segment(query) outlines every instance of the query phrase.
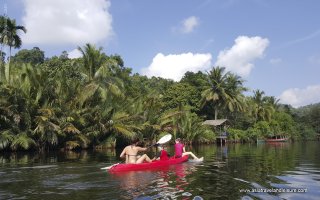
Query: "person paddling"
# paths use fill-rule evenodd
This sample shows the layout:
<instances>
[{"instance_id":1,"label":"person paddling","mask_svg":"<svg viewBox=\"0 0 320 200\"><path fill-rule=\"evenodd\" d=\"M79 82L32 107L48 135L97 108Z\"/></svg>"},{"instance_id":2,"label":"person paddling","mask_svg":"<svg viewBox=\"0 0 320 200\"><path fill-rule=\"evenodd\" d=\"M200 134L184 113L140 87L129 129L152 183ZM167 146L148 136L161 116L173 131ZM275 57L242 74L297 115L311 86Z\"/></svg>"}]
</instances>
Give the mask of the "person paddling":
<instances>
[{"instance_id":1,"label":"person paddling","mask_svg":"<svg viewBox=\"0 0 320 200\"><path fill-rule=\"evenodd\" d=\"M164 145L159 145L161 146L158 146L159 151L158 156L152 159L153 160L159 160L163 161L165 160L169 160L170 155L168 153L166 150Z\"/></svg>"},{"instance_id":2,"label":"person paddling","mask_svg":"<svg viewBox=\"0 0 320 200\"><path fill-rule=\"evenodd\" d=\"M176 143L174 147L175 147L175 157L178 158L179 158L186 155L190 155L192 156L194 160L199 161L203 161L203 157L199 158L196 156L191 152L186 152L185 150L185 146L181 143L181 139L179 138L178 137L175 141L175 143Z\"/></svg>"},{"instance_id":3,"label":"person paddling","mask_svg":"<svg viewBox=\"0 0 320 200\"><path fill-rule=\"evenodd\" d=\"M139 142L139 140L137 139L135 139L132 144L125 147L120 155L120 158L126 158L126 163L129 164L134 164L143 163L144 161L148 162L152 162L152 160L145 154L144 154L141 156L138 155L138 152L142 151L146 151L148 149L146 148L145 148L137 146Z\"/></svg>"}]
</instances>

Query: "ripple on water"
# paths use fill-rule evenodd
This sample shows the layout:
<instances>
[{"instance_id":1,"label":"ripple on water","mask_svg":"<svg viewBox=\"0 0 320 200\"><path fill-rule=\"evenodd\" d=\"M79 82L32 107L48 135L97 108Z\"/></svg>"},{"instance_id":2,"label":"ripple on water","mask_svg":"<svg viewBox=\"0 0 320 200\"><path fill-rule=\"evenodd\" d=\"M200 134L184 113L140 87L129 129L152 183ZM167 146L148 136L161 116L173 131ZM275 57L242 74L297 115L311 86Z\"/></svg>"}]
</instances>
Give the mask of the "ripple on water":
<instances>
[{"instance_id":1,"label":"ripple on water","mask_svg":"<svg viewBox=\"0 0 320 200\"><path fill-rule=\"evenodd\" d=\"M57 175L49 179L46 179L42 181L42 184L46 187L58 187L56 186L62 185L67 181L73 180L78 178L81 176L78 174L64 174L62 175Z\"/></svg>"},{"instance_id":2,"label":"ripple on water","mask_svg":"<svg viewBox=\"0 0 320 200\"><path fill-rule=\"evenodd\" d=\"M297 170L292 170L284 172L281 176L274 176L282 182L278 183L271 182L270 184L272 188L279 189L290 189L291 192L279 192L277 195L282 199L319 199L320 193L319 174L319 170L314 168L310 165L302 165L295 168Z\"/></svg>"},{"instance_id":3,"label":"ripple on water","mask_svg":"<svg viewBox=\"0 0 320 200\"><path fill-rule=\"evenodd\" d=\"M19 169L41 169L54 168L59 166L57 165L40 165L42 166L37 166L23 167L19 167Z\"/></svg>"}]
</instances>

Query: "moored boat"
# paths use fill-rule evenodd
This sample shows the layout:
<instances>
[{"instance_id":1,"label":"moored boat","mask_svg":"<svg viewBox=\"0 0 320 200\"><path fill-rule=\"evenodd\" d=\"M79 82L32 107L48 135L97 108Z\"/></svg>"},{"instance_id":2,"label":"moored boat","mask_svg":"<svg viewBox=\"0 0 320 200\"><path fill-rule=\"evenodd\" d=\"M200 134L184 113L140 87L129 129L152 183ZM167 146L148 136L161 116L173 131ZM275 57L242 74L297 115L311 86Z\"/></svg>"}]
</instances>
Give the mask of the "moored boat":
<instances>
[{"instance_id":1,"label":"moored boat","mask_svg":"<svg viewBox=\"0 0 320 200\"><path fill-rule=\"evenodd\" d=\"M272 143L275 142L284 142L288 141L288 138L286 136L282 136L278 135L276 136L274 136L266 139L266 142Z\"/></svg>"},{"instance_id":2,"label":"moored boat","mask_svg":"<svg viewBox=\"0 0 320 200\"><path fill-rule=\"evenodd\" d=\"M168 160L156 160L150 163L146 163L134 164L117 164L108 169L108 172L113 173L117 172L132 171L147 170L151 170L159 168L164 167L171 165L182 163L188 161L188 157L187 155L180 158L173 158L173 157Z\"/></svg>"}]
</instances>

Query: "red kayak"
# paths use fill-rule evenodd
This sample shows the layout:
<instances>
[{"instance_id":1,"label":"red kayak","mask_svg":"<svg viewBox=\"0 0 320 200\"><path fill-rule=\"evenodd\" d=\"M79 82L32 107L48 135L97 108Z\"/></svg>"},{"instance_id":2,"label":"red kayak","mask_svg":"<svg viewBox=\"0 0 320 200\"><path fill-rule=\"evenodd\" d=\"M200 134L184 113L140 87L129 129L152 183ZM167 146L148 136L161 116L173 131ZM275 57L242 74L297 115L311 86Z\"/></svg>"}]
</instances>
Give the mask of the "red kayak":
<instances>
[{"instance_id":1,"label":"red kayak","mask_svg":"<svg viewBox=\"0 0 320 200\"><path fill-rule=\"evenodd\" d=\"M180 158L173 158L173 157L168 160L162 160L164 161L156 160L150 163L131 164L118 164L114 166L111 167L108 171L112 173L117 172L131 171L146 170L151 170L157 168L165 167L171 165L178 164L184 162L186 162L188 159L188 155L187 155Z\"/></svg>"}]
</instances>

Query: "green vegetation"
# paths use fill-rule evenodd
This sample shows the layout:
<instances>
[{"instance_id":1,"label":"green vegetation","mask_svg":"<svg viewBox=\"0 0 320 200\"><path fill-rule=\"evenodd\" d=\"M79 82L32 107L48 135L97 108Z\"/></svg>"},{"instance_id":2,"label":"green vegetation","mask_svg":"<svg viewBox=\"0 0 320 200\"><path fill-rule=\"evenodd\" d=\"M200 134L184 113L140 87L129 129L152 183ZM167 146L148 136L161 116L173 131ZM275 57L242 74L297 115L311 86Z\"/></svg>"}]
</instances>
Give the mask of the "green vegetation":
<instances>
[{"instance_id":1,"label":"green vegetation","mask_svg":"<svg viewBox=\"0 0 320 200\"><path fill-rule=\"evenodd\" d=\"M79 59L69 59L65 51L59 56L45 58L45 53L37 47L30 50L23 49L11 57L11 47L18 48L22 45L17 30L27 31L24 27L15 25L15 21L5 17L0 17L0 23L1 62L0 72L0 150L23 150L36 149L40 151L61 148L69 149L90 148L98 146L113 147L117 144L124 144L136 137L143 138L150 142L157 140L160 136L168 132L185 139L187 143L204 142L214 142L218 131L208 126L203 126L202 122L207 119L229 119L231 126L228 131L230 139L236 141L249 142L276 134L280 134L288 136L295 140L306 139L315 139L316 133L320 133L320 104L297 109L291 107L287 105L280 105L274 97L265 95L263 91L255 90L252 96L246 96L242 93L248 90L243 84L242 78L220 67L213 67L208 73L199 73L187 72L180 82L154 77L150 78L136 74L132 74L132 70L124 66L124 62L120 55L106 55L102 49L90 44L78 48L82 55ZM10 50L8 62L5 61L2 49L7 46Z\"/></svg>"}]
</instances>

